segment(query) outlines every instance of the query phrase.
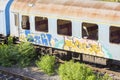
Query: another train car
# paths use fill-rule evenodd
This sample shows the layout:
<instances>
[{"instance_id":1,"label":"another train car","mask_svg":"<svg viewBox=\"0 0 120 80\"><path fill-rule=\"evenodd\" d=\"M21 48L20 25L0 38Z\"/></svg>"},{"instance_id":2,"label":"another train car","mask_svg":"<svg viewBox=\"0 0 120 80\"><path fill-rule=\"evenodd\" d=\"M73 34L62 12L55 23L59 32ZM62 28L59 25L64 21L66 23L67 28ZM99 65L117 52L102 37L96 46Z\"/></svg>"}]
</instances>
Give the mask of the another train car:
<instances>
[{"instance_id":1,"label":"another train car","mask_svg":"<svg viewBox=\"0 0 120 80\"><path fill-rule=\"evenodd\" d=\"M10 34L10 28L9 21L10 23L9 18L9 9L11 4L13 0L0 0L0 42L6 39L4 38Z\"/></svg>"},{"instance_id":2,"label":"another train car","mask_svg":"<svg viewBox=\"0 0 120 80\"><path fill-rule=\"evenodd\" d=\"M71 54L72 58L79 60L87 61L89 62L101 64L106 64L110 61L113 61L111 62L119 65L119 63L115 63L120 61L120 3L104 2L100 1L88 0L82 1L84 0L62 0L64 1L58 0L14 0L13 5L12 3L11 9L10 24L11 24L10 28L11 35L14 36L19 37L20 41L28 41L34 43L34 44L52 48L52 49L56 49L56 50L55 50L51 52L53 53L57 50L61 50L62 54L62 50L70 52L66 54Z\"/></svg>"}]
</instances>

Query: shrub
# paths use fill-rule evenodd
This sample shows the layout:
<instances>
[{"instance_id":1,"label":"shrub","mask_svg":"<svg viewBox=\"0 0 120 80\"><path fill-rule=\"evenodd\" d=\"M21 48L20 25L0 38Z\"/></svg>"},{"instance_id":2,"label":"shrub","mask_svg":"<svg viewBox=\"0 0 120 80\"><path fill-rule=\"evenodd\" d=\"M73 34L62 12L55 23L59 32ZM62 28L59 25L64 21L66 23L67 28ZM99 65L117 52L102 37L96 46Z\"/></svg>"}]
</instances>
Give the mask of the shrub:
<instances>
[{"instance_id":1,"label":"shrub","mask_svg":"<svg viewBox=\"0 0 120 80\"><path fill-rule=\"evenodd\" d=\"M77 62L77 63L72 62L74 61L68 61L70 62L65 62L65 64L61 64L58 70L58 74L60 75L61 80L111 80L113 79L106 74L104 76L100 76L100 74L94 74L91 68L87 67L85 64L81 64Z\"/></svg>"},{"instance_id":2,"label":"shrub","mask_svg":"<svg viewBox=\"0 0 120 80\"><path fill-rule=\"evenodd\" d=\"M13 38L14 37L10 36L8 38L7 44L10 45L14 45L13 42Z\"/></svg>"},{"instance_id":3,"label":"shrub","mask_svg":"<svg viewBox=\"0 0 120 80\"><path fill-rule=\"evenodd\" d=\"M107 74L105 74L102 78L102 80L112 80L112 78Z\"/></svg>"},{"instance_id":4,"label":"shrub","mask_svg":"<svg viewBox=\"0 0 120 80\"><path fill-rule=\"evenodd\" d=\"M89 68L83 64L77 63L79 62L75 63L72 61L68 62L65 62L65 64L61 64L58 70L58 74L59 74L61 79L64 80L88 80L92 79L93 80L95 78L96 78L93 73L92 71L93 70Z\"/></svg>"},{"instance_id":5,"label":"shrub","mask_svg":"<svg viewBox=\"0 0 120 80\"><path fill-rule=\"evenodd\" d=\"M86 80L96 80L96 76L94 75L90 75L92 76L88 76Z\"/></svg>"},{"instance_id":6,"label":"shrub","mask_svg":"<svg viewBox=\"0 0 120 80\"><path fill-rule=\"evenodd\" d=\"M23 43L18 44L16 45L12 43L12 39L10 36L8 39L8 45L4 44L3 43L0 47L0 65L4 66L8 66L9 68L9 66L18 65L21 67L24 67L29 66L34 59L34 57L36 54L35 55L35 50L34 46L30 43L29 42Z\"/></svg>"},{"instance_id":7,"label":"shrub","mask_svg":"<svg viewBox=\"0 0 120 80\"><path fill-rule=\"evenodd\" d=\"M18 49L18 52L20 56L18 61L18 65L22 67L25 67L30 65L32 61L33 63L34 59L34 58L36 54L35 53L35 49L33 45L31 43L27 42L25 43L21 43L17 45Z\"/></svg>"},{"instance_id":8,"label":"shrub","mask_svg":"<svg viewBox=\"0 0 120 80\"><path fill-rule=\"evenodd\" d=\"M0 65L8 67L9 66L16 65L19 57L19 55L17 51L17 47L13 46L15 45L10 45L2 44L0 47Z\"/></svg>"},{"instance_id":9,"label":"shrub","mask_svg":"<svg viewBox=\"0 0 120 80\"><path fill-rule=\"evenodd\" d=\"M45 55L46 56L42 56L40 60L36 61L36 65L46 73L49 75L53 74L54 72L54 68L55 60L55 56Z\"/></svg>"}]
</instances>

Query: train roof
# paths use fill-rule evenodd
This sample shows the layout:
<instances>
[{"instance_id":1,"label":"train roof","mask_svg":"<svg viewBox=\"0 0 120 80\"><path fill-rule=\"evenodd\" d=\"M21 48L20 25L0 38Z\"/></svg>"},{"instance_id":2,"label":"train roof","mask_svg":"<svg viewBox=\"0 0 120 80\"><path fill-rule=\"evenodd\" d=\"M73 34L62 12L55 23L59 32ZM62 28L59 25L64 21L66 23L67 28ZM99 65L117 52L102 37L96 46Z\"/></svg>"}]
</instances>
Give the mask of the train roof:
<instances>
[{"instance_id":1,"label":"train roof","mask_svg":"<svg viewBox=\"0 0 120 80\"><path fill-rule=\"evenodd\" d=\"M16 12L20 12L26 14L42 15L43 16L54 17L70 19L74 19L86 21L96 22L112 24L120 25L120 3L110 2L97 1L91 0L84 0L86 1L80 0L14 0L13 5L12 3L11 11Z\"/></svg>"},{"instance_id":2,"label":"train roof","mask_svg":"<svg viewBox=\"0 0 120 80\"><path fill-rule=\"evenodd\" d=\"M6 5L8 1L9 0L0 0L0 11L6 10L5 9Z\"/></svg>"}]
</instances>

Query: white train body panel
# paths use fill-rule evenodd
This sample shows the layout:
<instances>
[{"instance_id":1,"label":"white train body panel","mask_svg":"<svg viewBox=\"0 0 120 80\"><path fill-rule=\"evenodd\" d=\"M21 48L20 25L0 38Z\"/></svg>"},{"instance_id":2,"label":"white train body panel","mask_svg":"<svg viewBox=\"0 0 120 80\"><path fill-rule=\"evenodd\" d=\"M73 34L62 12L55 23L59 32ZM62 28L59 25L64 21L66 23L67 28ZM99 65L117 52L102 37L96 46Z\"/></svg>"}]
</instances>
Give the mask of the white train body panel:
<instances>
[{"instance_id":1,"label":"white train body panel","mask_svg":"<svg viewBox=\"0 0 120 80\"><path fill-rule=\"evenodd\" d=\"M0 34L3 34L4 36L8 35L6 33L6 27L5 14L5 10L8 0L0 0Z\"/></svg>"},{"instance_id":2,"label":"white train body panel","mask_svg":"<svg viewBox=\"0 0 120 80\"><path fill-rule=\"evenodd\" d=\"M0 34L5 34L5 30L4 32L5 28L5 23L4 12L2 11L0 11Z\"/></svg>"},{"instance_id":3,"label":"white train body panel","mask_svg":"<svg viewBox=\"0 0 120 80\"><path fill-rule=\"evenodd\" d=\"M18 22L16 26L15 24L15 15L18 17L19 17L17 13L15 13L11 12L10 15L10 35L13 36L19 37L19 35L18 28L19 30L18 25L19 25ZM17 18L17 19L18 19L19 18Z\"/></svg>"}]
</instances>

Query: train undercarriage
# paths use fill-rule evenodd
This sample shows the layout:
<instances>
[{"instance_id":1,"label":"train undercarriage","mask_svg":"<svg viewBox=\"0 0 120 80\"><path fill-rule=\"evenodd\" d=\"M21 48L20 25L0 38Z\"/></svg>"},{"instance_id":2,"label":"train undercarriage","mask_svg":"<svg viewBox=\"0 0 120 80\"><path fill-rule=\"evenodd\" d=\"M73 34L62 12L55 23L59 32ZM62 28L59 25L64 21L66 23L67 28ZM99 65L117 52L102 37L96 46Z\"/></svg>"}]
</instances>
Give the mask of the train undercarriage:
<instances>
[{"instance_id":1,"label":"train undercarriage","mask_svg":"<svg viewBox=\"0 0 120 80\"><path fill-rule=\"evenodd\" d=\"M66 61L73 60L87 63L94 64L107 65L108 65L109 59L104 58L90 55L81 53L74 52L62 50L53 48L45 47L41 46L37 46L37 48L40 54L44 55L45 54L55 55L57 57L64 61Z\"/></svg>"},{"instance_id":2,"label":"train undercarriage","mask_svg":"<svg viewBox=\"0 0 120 80\"><path fill-rule=\"evenodd\" d=\"M43 46L35 45L36 48L38 53L40 54L38 55L45 55L46 54L55 55L61 62L66 61L72 60L82 62L80 63L84 63L94 65L100 65L98 66L113 68L113 67L117 68L115 67L120 67L120 61L109 59L101 57L99 57L95 56L82 53L73 52L69 51L62 50L53 48Z\"/></svg>"}]
</instances>

